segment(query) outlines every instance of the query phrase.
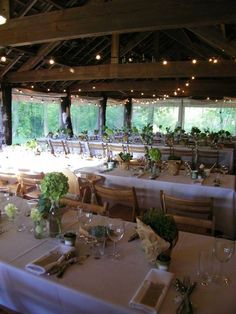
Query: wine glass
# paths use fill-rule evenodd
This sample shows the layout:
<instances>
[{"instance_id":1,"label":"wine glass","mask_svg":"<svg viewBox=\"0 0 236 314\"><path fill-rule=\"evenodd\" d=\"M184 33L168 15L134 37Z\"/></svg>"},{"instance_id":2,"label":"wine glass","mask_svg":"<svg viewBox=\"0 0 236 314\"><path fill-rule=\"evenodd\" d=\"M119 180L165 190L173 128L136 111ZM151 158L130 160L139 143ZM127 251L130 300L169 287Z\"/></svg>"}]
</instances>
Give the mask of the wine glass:
<instances>
[{"instance_id":1,"label":"wine glass","mask_svg":"<svg viewBox=\"0 0 236 314\"><path fill-rule=\"evenodd\" d=\"M125 230L125 226L124 221L123 221L120 219L114 219L110 221L109 221L107 225L107 234L109 238L113 241L113 250L112 255L111 255L113 259L119 259L120 257L120 255L118 251L117 250L117 242L121 240L124 235Z\"/></svg>"},{"instance_id":2,"label":"wine glass","mask_svg":"<svg viewBox=\"0 0 236 314\"><path fill-rule=\"evenodd\" d=\"M222 164L220 167L220 172L224 175L225 175L229 172L229 168L226 164Z\"/></svg>"},{"instance_id":3,"label":"wine glass","mask_svg":"<svg viewBox=\"0 0 236 314\"><path fill-rule=\"evenodd\" d=\"M223 264L230 260L234 253L235 245L235 241L231 239L231 238L224 235L221 236L219 236L215 237L214 250L214 254L216 258L220 263L220 269L219 273L215 276L216 282L224 286L228 286L230 284L230 280L224 275L223 270Z\"/></svg>"}]
</instances>

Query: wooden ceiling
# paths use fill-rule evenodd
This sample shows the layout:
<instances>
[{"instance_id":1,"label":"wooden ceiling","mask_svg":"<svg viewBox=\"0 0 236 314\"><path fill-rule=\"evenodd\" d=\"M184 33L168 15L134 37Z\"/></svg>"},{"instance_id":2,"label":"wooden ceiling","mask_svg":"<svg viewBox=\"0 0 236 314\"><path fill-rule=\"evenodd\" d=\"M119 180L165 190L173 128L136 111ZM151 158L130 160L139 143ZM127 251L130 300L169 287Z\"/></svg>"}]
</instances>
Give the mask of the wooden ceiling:
<instances>
[{"instance_id":1,"label":"wooden ceiling","mask_svg":"<svg viewBox=\"0 0 236 314\"><path fill-rule=\"evenodd\" d=\"M0 70L1 82L17 87L32 88L37 91L60 92L66 91L76 94L95 96L103 95L120 98L135 97L163 97L167 95L174 97L184 96L201 98L208 97L216 98L236 96L236 0L183 0L179 1L169 0L70 0L66 1L44 0L1 0L1 6L9 17L8 22L0 27L0 57L6 54L7 62L0 62ZM52 66L49 62L50 57L56 61ZM96 54L102 55L100 61L95 58ZM167 59L167 65L162 63ZM191 62L195 59L196 63Z\"/></svg>"}]
</instances>

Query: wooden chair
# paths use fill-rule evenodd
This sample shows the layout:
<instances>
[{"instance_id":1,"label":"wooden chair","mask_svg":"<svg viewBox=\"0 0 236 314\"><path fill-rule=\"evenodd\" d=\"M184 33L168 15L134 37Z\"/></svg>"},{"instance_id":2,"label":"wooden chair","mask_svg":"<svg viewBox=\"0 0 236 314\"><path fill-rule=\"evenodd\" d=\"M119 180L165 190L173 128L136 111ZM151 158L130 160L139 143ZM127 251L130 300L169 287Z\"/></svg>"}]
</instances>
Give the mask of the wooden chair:
<instances>
[{"instance_id":1,"label":"wooden chair","mask_svg":"<svg viewBox=\"0 0 236 314\"><path fill-rule=\"evenodd\" d=\"M49 139L49 144L51 148L51 154L56 155L54 154L59 154L63 153L66 154L68 153L64 142L63 140L55 140Z\"/></svg>"},{"instance_id":2,"label":"wooden chair","mask_svg":"<svg viewBox=\"0 0 236 314\"><path fill-rule=\"evenodd\" d=\"M91 157L96 157L100 155L103 157L106 157L107 155L107 148L106 144L102 143L93 143L89 142L87 143L88 145L89 153Z\"/></svg>"},{"instance_id":3,"label":"wooden chair","mask_svg":"<svg viewBox=\"0 0 236 314\"><path fill-rule=\"evenodd\" d=\"M169 214L172 214L180 230L185 231L203 234L214 235L215 229L215 219L213 213L213 198L206 199L200 200L192 200L180 198L175 197L167 194L161 190L160 195L161 203L163 211Z\"/></svg>"},{"instance_id":4,"label":"wooden chair","mask_svg":"<svg viewBox=\"0 0 236 314\"><path fill-rule=\"evenodd\" d=\"M17 194L22 197L26 199L36 199L39 197L40 193L39 185L44 177L44 173L40 172L41 173L19 173L18 176L19 185L18 187Z\"/></svg>"},{"instance_id":5,"label":"wooden chair","mask_svg":"<svg viewBox=\"0 0 236 314\"><path fill-rule=\"evenodd\" d=\"M211 168L215 162L216 166L217 167L218 167L219 161L219 151L217 150L202 150L198 149L197 152L197 163L199 166L202 162L207 168Z\"/></svg>"},{"instance_id":6,"label":"wooden chair","mask_svg":"<svg viewBox=\"0 0 236 314\"><path fill-rule=\"evenodd\" d=\"M0 172L0 187L5 187L9 188L10 192L10 193L17 194L18 186L18 178L16 173L4 172Z\"/></svg>"},{"instance_id":7,"label":"wooden chair","mask_svg":"<svg viewBox=\"0 0 236 314\"><path fill-rule=\"evenodd\" d=\"M133 155L136 154L140 154L144 155L146 153L145 148L145 146L143 145L128 145L127 148L128 152Z\"/></svg>"},{"instance_id":8,"label":"wooden chair","mask_svg":"<svg viewBox=\"0 0 236 314\"><path fill-rule=\"evenodd\" d=\"M125 148L123 144L118 144L116 145L108 143L107 148L107 150L111 155L113 157L121 152L125 153L123 152L125 152Z\"/></svg>"},{"instance_id":9,"label":"wooden chair","mask_svg":"<svg viewBox=\"0 0 236 314\"><path fill-rule=\"evenodd\" d=\"M65 198L63 198L59 201L62 205L66 205L66 207L75 209L80 208L81 208L85 211L91 212L96 214L105 215L106 215L108 207L108 205L109 204L105 203L102 205L101 206L97 204L85 203L77 200L73 200Z\"/></svg>"},{"instance_id":10,"label":"wooden chair","mask_svg":"<svg viewBox=\"0 0 236 314\"><path fill-rule=\"evenodd\" d=\"M194 150L192 149L181 149L183 150L176 148L174 148L173 151L173 155L178 156L176 157L181 157L181 160L184 161L190 161L193 165L195 157Z\"/></svg>"},{"instance_id":11,"label":"wooden chair","mask_svg":"<svg viewBox=\"0 0 236 314\"><path fill-rule=\"evenodd\" d=\"M83 147L81 142L79 141L65 141L65 146L68 154L81 154L79 155L83 154Z\"/></svg>"},{"instance_id":12,"label":"wooden chair","mask_svg":"<svg viewBox=\"0 0 236 314\"><path fill-rule=\"evenodd\" d=\"M134 221L136 217L139 213L138 200L137 202L136 192L134 187L129 188L119 187L112 188L104 186L98 185L97 184L93 186L96 202L101 205L105 202L108 202L108 212L110 217L115 218L120 218L129 221Z\"/></svg>"},{"instance_id":13,"label":"wooden chair","mask_svg":"<svg viewBox=\"0 0 236 314\"><path fill-rule=\"evenodd\" d=\"M158 148L160 149L162 155L162 159L165 160L167 160L169 156L173 154L173 148L171 147L162 147Z\"/></svg>"}]
</instances>

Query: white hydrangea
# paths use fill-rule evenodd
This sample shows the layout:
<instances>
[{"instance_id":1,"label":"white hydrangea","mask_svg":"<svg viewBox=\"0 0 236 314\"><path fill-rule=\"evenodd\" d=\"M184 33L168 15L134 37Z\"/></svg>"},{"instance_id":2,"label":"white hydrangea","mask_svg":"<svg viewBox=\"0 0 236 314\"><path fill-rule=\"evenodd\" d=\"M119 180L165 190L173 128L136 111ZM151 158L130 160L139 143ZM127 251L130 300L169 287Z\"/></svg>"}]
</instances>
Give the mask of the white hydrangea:
<instances>
[{"instance_id":1,"label":"white hydrangea","mask_svg":"<svg viewBox=\"0 0 236 314\"><path fill-rule=\"evenodd\" d=\"M42 219L42 215L40 211L39 212L38 208L33 208L31 211L31 212L30 216L33 221L40 221Z\"/></svg>"}]
</instances>

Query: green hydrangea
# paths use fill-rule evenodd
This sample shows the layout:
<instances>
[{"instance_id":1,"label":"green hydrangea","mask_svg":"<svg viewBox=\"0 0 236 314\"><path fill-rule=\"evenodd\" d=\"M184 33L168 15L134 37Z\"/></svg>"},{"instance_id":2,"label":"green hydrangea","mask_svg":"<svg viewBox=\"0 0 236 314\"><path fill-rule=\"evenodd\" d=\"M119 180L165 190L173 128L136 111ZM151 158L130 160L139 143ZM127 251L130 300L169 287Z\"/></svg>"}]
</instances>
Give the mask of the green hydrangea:
<instances>
[{"instance_id":1,"label":"green hydrangea","mask_svg":"<svg viewBox=\"0 0 236 314\"><path fill-rule=\"evenodd\" d=\"M12 203L8 203L5 207L4 209L6 214L8 217L8 218L13 219L14 219L14 218L16 214L17 207L13 204Z\"/></svg>"},{"instance_id":2,"label":"green hydrangea","mask_svg":"<svg viewBox=\"0 0 236 314\"><path fill-rule=\"evenodd\" d=\"M68 192L69 188L68 179L63 173L59 172L52 172L47 174L46 174L44 178L41 183L41 191L44 197L49 199L53 201L57 201L61 198Z\"/></svg>"},{"instance_id":3,"label":"green hydrangea","mask_svg":"<svg viewBox=\"0 0 236 314\"><path fill-rule=\"evenodd\" d=\"M39 208L33 208L31 211L30 216L31 218L34 222L41 221L43 217L42 213L37 209Z\"/></svg>"}]
</instances>

